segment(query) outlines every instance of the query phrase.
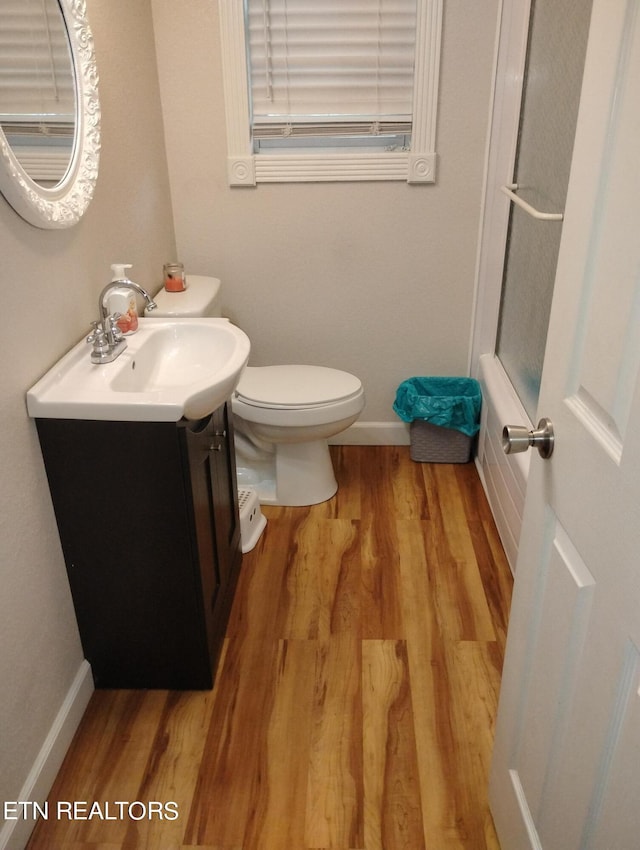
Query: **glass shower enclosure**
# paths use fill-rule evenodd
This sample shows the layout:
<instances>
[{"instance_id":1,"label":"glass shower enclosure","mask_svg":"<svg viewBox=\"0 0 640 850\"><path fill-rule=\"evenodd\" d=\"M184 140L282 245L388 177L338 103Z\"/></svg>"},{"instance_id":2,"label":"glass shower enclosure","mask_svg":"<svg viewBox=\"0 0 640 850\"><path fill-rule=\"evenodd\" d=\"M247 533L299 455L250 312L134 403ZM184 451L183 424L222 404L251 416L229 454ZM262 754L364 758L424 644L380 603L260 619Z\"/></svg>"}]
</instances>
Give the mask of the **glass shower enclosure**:
<instances>
[{"instance_id":1,"label":"glass shower enclosure","mask_svg":"<svg viewBox=\"0 0 640 850\"><path fill-rule=\"evenodd\" d=\"M513 184L502 189L512 200L506 249L496 347L496 353L532 422L537 421L537 406L554 281L562 228L562 219L568 184L591 10L591 0L532 0L527 55L516 160Z\"/></svg>"}]
</instances>

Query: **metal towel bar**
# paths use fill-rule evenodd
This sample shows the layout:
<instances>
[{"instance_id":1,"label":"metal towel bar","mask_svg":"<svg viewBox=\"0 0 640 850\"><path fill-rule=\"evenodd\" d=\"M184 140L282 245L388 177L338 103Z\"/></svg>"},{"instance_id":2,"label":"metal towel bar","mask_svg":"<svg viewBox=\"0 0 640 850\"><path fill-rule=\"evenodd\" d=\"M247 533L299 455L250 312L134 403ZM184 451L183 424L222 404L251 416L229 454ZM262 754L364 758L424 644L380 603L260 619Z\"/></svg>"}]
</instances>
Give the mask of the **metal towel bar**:
<instances>
[{"instance_id":1,"label":"metal towel bar","mask_svg":"<svg viewBox=\"0 0 640 850\"><path fill-rule=\"evenodd\" d=\"M518 184L509 184L501 187L501 191L514 203L525 211L535 219L549 221L563 221L563 213L547 213L541 212L516 195L514 190L518 189Z\"/></svg>"}]
</instances>

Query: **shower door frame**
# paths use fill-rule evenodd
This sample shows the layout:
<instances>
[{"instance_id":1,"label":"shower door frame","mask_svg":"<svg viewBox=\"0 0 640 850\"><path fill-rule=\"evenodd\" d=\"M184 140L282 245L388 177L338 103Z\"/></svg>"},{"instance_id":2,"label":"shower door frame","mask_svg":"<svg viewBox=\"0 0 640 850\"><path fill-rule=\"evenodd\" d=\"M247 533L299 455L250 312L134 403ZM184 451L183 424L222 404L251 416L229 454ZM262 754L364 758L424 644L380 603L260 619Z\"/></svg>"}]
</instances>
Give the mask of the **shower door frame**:
<instances>
[{"instance_id":1,"label":"shower door frame","mask_svg":"<svg viewBox=\"0 0 640 850\"><path fill-rule=\"evenodd\" d=\"M483 389L483 410L476 462L512 571L515 567L530 457L530 453L505 456L501 449L501 427L508 422L533 426L513 386L495 353L510 210L510 202L499 188L512 182L515 165L527 53L531 0L502 0L499 9L494 65L493 97L485 163L485 179L475 283L474 318L470 351L469 373L480 381Z\"/></svg>"}]
</instances>

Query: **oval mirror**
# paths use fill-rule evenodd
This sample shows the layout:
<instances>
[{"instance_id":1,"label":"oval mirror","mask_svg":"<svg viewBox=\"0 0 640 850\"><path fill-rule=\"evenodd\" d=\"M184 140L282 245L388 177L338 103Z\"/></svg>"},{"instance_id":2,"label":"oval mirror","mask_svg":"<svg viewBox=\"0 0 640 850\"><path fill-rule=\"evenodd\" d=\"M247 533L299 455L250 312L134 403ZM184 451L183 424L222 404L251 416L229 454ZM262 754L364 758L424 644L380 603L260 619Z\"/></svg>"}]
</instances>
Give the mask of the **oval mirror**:
<instances>
[{"instance_id":1,"label":"oval mirror","mask_svg":"<svg viewBox=\"0 0 640 850\"><path fill-rule=\"evenodd\" d=\"M95 58L92 35L87 21L85 0L2 0L0 4L0 191L19 214L33 225L43 228L65 228L77 223L93 197L98 171L100 143L100 115Z\"/></svg>"}]
</instances>

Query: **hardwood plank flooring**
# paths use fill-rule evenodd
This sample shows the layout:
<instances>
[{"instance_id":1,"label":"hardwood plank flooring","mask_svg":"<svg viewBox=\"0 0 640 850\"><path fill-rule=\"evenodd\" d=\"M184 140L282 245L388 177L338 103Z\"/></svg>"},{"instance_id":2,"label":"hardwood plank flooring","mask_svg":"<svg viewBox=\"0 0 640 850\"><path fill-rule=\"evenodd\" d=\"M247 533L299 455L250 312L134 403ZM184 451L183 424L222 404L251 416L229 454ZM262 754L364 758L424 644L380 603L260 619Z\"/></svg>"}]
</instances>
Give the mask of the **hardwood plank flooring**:
<instances>
[{"instance_id":1,"label":"hardwood plank flooring","mask_svg":"<svg viewBox=\"0 0 640 850\"><path fill-rule=\"evenodd\" d=\"M130 850L499 850L487 803L486 788L511 590L511 575L474 465L413 464L407 447L332 447L340 489L331 501L308 508L263 508L269 524L254 551L246 555L213 692L96 691L48 799L51 813L59 801L109 802L176 803L178 818L140 817L141 807L110 820L98 815L86 820L52 817L37 824L27 850Z\"/></svg>"}]
</instances>

